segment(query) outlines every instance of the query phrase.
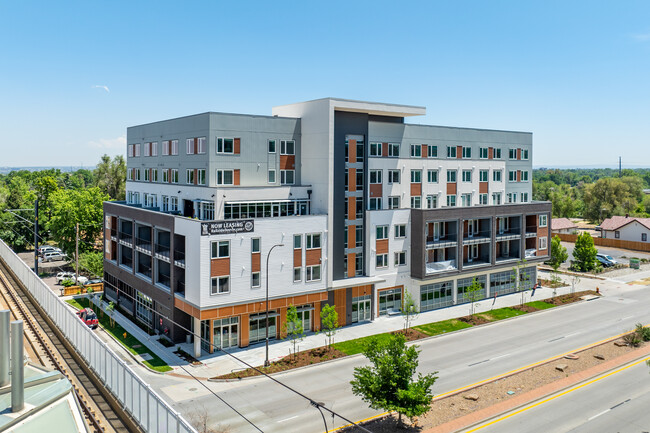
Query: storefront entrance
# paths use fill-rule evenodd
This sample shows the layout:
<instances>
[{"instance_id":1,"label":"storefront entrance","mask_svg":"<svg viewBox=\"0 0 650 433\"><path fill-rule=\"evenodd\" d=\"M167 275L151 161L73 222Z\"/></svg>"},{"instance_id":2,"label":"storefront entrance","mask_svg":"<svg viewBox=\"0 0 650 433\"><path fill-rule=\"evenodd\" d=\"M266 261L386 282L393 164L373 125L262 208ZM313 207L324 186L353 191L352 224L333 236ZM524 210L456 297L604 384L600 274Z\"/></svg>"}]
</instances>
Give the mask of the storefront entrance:
<instances>
[{"instance_id":1,"label":"storefront entrance","mask_svg":"<svg viewBox=\"0 0 650 433\"><path fill-rule=\"evenodd\" d=\"M401 311L401 299L402 294L401 292L401 288L396 288L394 289L385 290L379 292L379 315L386 315L389 311Z\"/></svg>"},{"instance_id":2,"label":"storefront entrance","mask_svg":"<svg viewBox=\"0 0 650 433\"><path fill-rule=\"evenodd\" d=\"M213 342L215 349L238 347L239 327L239 317L231 317L229 318L213 320Z\"/></svg>"},{"instance_id":3,"label":"storefront entrance","mask_svg":"<svg viewBox=\"0 0 650 433\"><path fill-rule=\"evenodd\" d=\"M266 313L258 313L250 316L249 327L249 343L252 344L266 340ZM269 322L269 330L268 335L269 339L276 339L276 322L278 314L274 311L269 311L268 324Z\"/></svg>"},{"instance_id":4,"label":"storefront entrance","mask_svg":"<svg viewBox=\"0 0 650 433\"><path fill-rule=\"evenodd\" d=\"M365 295L357 298L353 298L351 306L352 312L351 322L354 323L366 321L371 321L371 302L370 295Z\"/></svg>"}]
</instances>

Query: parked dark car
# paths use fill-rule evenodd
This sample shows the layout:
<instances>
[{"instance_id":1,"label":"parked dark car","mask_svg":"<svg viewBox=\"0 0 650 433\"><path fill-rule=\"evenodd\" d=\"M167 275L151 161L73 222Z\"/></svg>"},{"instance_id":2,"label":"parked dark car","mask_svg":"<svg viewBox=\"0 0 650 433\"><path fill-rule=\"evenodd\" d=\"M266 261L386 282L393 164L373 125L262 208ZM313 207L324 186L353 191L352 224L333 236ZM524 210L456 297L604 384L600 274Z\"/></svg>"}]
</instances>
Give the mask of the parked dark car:
<instances>
[{"instance_id":1,"label":"parked dark car","mask_svg":"<svg viewBox=\"0 0 650 433\"><path fill-rule=\"evenodd\" d=\"M85 285L96 284L103 283L103 280L101 279L89 279L85 284Z\"/></svg>"},{"instance_id":2,"label":"parked dark car","mask_svg":"<svg viewBox=\"0 0 650 433\"><path fill-rule=\"evenodd\" d=\"M90 328L94 329L98 327L98 320L97 316L91 308L83 308L77 312L78 317Z\"/></svg>"},{"instance_id":3,"label":"parked dark car","mask_svg":"<svg viewBox=\"0 0 650 433\"><path fill-rule=\"evenodd\" d=\"M608 260L603 257L597 255L596 258L597 261L605 268L610 267L614 265L615 264Z\"/></svg>"}]
</instances>

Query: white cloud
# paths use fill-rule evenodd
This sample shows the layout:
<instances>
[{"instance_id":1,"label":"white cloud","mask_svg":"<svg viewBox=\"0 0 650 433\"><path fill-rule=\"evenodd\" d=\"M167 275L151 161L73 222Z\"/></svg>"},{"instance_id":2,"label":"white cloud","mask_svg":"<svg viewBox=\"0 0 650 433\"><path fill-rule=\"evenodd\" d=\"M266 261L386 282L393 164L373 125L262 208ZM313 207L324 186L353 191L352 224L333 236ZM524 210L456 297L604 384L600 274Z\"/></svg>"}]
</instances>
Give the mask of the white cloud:
<instances>
[{"instance_id":1,"label":"white cloud","mask_svg":"<svg viewBox=\"0 0 650 433\"><path fill-rule=\"evenodd\" d=\"M91 87L94 88L99 88L103 89L108 93L110 93L110 91L108 87L109 86L103 85L95 85Z\"/></svg>"},{"instance_id":2,"label":"white cloud","mask_svg":"<svg viewBox=\"0 0 650 433\"><path fill-rule=\"evenodd\" d=\"M90 147L105 149L119 149L126 150L126 136L121 136L116 138L110 139L100 139L95 141L91 141L88 143Z\"/></svg>"},{"instance_id":3,"label":"white cloud","mask_svg":"<svg viewBox=\"0 0 650 433\"><path fill-rule=\"evenodd\" d=\"M645 41L650 41L650 33L646 33L642 34L636 34L632 37L638 41L644 42Z\"/></svg>"}]
</instances>

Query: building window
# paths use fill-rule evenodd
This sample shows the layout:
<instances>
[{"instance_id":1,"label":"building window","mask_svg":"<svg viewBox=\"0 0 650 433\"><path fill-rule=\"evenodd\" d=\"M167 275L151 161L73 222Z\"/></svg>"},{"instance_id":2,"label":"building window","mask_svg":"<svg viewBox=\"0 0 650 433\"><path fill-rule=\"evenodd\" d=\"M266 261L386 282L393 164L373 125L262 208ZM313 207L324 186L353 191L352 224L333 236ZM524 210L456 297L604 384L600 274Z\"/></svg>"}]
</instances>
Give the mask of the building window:
<instances>
[{"instance_id":1,"label":"building window","mask_svg":"<svg viewBox=\"0 0 650 433\"><path fill-rule=\"evenodd\" d=\"M164 212L168 212L169 210L169 197L164 195L162 196L161 197L162 206L161 211Z\"/></svg>"},{"instance_id":2,"label":"building window","mask_svg":"<svg viewBox=\"0 0 650 433\"><path fill-rule=\"evenodd\" d=\"M406 236L406 225L402 224L398 225L394 225L394 235L396 239L405 238Z\"/></svg>"},{"instance_id":3,"label":"building window","mask_svg":"<svg viewBox=\"0 0 650 433\"><path fill-rule=\"evenodd\" d=\"M302 281L302 268L300 267L295 267L293 271L293 280L294 282L298 282Z\"/></svg>"},{"instance_id":4,"label":"building window","mask_svg":"<svg viewBox=\"0 0 650 433\"><path fill-rule=\"evenodd\" d=\"M500 170L494 170L493 173L493 181L496 182L501 182L502 180L502 171Z\"/></svg>"},{"instance_id":5,"label":"building window","mask_svg":"<svg viewBox=\"0 0 650 433\"><path fill-rule=\"evenodd\" d=\"M482 159L488 159L489 155L489 149L485 147L481 147L479 150L479 158Z\"/></svg>"},{"instance_id":6,"label":"building window","mask_svg":"<svg viewBox=\"0 0 650 433\"><path fill-rule=\"evenodd\" d=\"M641 237L641 241L644 242L648 241L647 240L647 233L642 233Z\"/></svg>"},{"instance_id":7,"label":"building window","mask_svg":"<svg viewBox=\"0 0 650 433\"><path fill-rule=\"evenodd\" d=\"M268 140L268 153L276 153L276 140Z\"/></svg>"},{"instance_id":8,"label":"building window","mask_svg":"<svg viewBox=\"0 0 650 433\"><path fill-rule=\"evenodd\" d=\"M259 238L252 238L251 241L251 253L260 253L261 249L261 239Z\"/></svg>"},{"instance_id":9,"label":"building window","mask_svg":"<svg viewBox=\"0 0 650 433\"><path fill-rule=\"evenodd\" d=\"M529 178L529 172L527 171L521 171L521 181L524 182L528 182Z\"/></svg>"},{"instance_id":10,"label":"building window","mask_svg":"<svg viewBox=\"0 0 650 433\"><path fill-rule=\"evenodd\" d=\"M387 263L388 258L388 254L377 254L376 259L376 268L385 268L389 265Z\"/></svg>"},{"instance_id":11,"label":"building window","mask_svg":"<svg viewBox=\"0 0 650 433\"><path fill-rule=\"evenodd\" d=\"M219 169L217 170L216 171L216 184L219 185L233 185L233 170L223 169Z\"/></svg>"},{"instance_id":12,"label":"building window","mask_svg":"<svg viewBox=\"0 0 650 433\"><path fill-rule=\"evenodd\" d=\"M170 202L170 211L177 211L178 209L178 197L172 196Z\"/></svg>"},{"instance_id":13,"label":"building window","mask_svg":"<svg viewBox=\"0 0 650 433\"><path fill-rule=\"evenodd\" d=\"M526 192L522 192L521 195L521 202L524 203L528 202L528 193Z\"/></svg>"},{"instance_id":14,"label":"building window","mask_svg":"<svg viewBox=\"0 0 650 433\"><path fill-rule=\"evenodd\" d=\"M450 207L455 207L456 205L456 195L447 195L447 206Z\"/></svg>"},{"instance_id":15,"label":"building window","mask_svg":"<svg viewBox=\"0 0 650 433\"><path fill-rule=\"evenodd\" d=\"M620 238L620 231L615 231L614 234L615 234L615 238L618 239Z\"/></svg>"},{"instance_id":16,"label":"building window","mask_svg":"<svg viewBox=\"0 0 650 433\"><path fill-rule=\"evenodd\" d=\"M547 237L544 236L539 238L539 249L542 250L546 250L547 248Z\"/></svg>"},{"instance_id":17,"label":"building window","mask_svg":"<svg viewBox=\"0 0 650 433\"><path fill-rule=\"evenodd\" d=\"M259 288L261 284L261 280L260 273L259 271L257 272L252 272L251 275L251 287L254 288Z\"/></svg>"},{"instance_id":18,"label":"building window","mask_svg":"<svg viewBox=\"0 0 650 433\"><path fill-rule=\"evenodd\" d=\"M213 295L229 293L230 292L229 277L227 276L220 277L213 277L211 280L211 290L210 294Z\"/></svg>"},{"instance_id":19,"label":"building window","mask_svg":"<svg viewBox=\"0 0 650 433\"><path fill-rule=\"evenodd\" d=\"M494 156L493 154L494 159L501 159L502 155L502 149L500 148L494 148L493 151Z\"/></svg>"},{"instance_id":20,"label":"building window","mask_svg":"<svg viewBox=\"0 0 650 433\"><path fill-rule=\"evenodd\" d=\"M380 143L370 143L370 156L382 156L382 144Z\"/></svg>"},{"instance_id":21,"label":"building window","mask_svg":"<svg viewBox=\"0 0 650 433\"><path fill-rule=\"evenodd\" d=\"M509 151L509 159L512 160L516 160L517 158L517 149L515 148L510 148Z\"/></svg>"},{"instance_id":22,"label":"building window","mask_svg":"<svg viewBox=\"0 0 650 433\"><path fill-rule=\"evenodd\" d=\"M381 210L382 208L382 198L370 198L369 201L369 210Z\"/></svg>"},{"instance_id":23,"label":"building window","mask_svg":"<svg viewBox=\"0 0 650 433\"><path fill-rule=\"evenodd\" d=\"M364 183L363 170L361 169L357 169L356 172L356 186L357 191L363 190Z\"/></svg>"},{"instance_id":24,"label":"building window","mask_svg":"<svg viewBox=\"0 0 650 433\"><path fill-rule=\"evenodd\" d=\"M429 195L426 197L427 201L427 208L429 209L433 209L437 208L437 195Z\"/></svg>"},{"instance_id":25,"label":"building window","mask_svg":"<svg viewBox=\"0 0 650 433\"><path fill-rule=\"evenodd\" d=\"M463 146L462 149L462 157L463 159L467 159L471 158L471 147L467 147Z\"/></svg>"},{"instance_id":26,"label":"building window","mask_svg":"<svg viewBox=\"0 0 650 433\"><path fill-rule=\"evenodd\" d=\"M370 184L381 184L382 182L382 170L370 170L369 172L370 180Z\"/></svg>"},{"instance_id":27,"label":"building window","mask_svg":"<svg viewBox=\"0 0 650 433\"><path fill-rule=\"evenodd\" d=\"M457 147L455 146L447 146L447 157L450 158L457 158Z\"/></svg>"},{"instance_id":28,"label":"building window","mask_svg":"<svg viewBox=\"0 0 650 433\"><path fill-rule=\"evenodd\" d=\"M195 153L194 144L194 140L193 138L190 138L186 139L186 154L190 155Z\"/></svg>"},{"instance_id":29,"label":"building window","mask_svg":"<svg viewBox=\"0 0 650 433\"><path fill-rule=\"evenodd\" d=\"M145 182L149 182L150 180L150 169L145 168L144 171L144 180Z\"/></svg>"},{"instance_id":30,"label":"building window","mask_svg":"<svg viewBox=\"0 0 650 433\"><path fill-rule=\"evenodd\" d=\"M152 177L151 181L154 182L158 182L158 170L156 169L152 169L152 173L151 174Z\"/></svg>"},{"instance_id":31,"label":"building window","mask_svg":"<svg viewBox=\"0 0 650 433\"><path fill-rule=\"evenodd\" d=\"M488 182L489 174L489 170L480 170L479 173L479 181L482 182Z\"/></svg>"},{"instance_id":32,"label":"building window","mask_svg":"<svg viewBox=\"0 0 650 433\"><path fill-rule=\"evenodd\" d=\"M400 197L398 196L392 196L388 197L388 209L398 209L399 207L399 203Z\"/></svg>"},{"instance_id":33,"label":"building window","mask_svg":"<svg viewBox=\"0 0 650 433\"><path fill-rule=\"evenodd\" d=\"M230 241L226 240L227 241L213 241L211 244L211 258L213 259L230 257L229 251L230 249Z\"/></svg>"},{"instance_id":34,"label":"building window","mask_svg":"<svg viewBox=\"0 0 650 433\"><path fill-rule=\"evenodd\" d=\"M488 205L488 194L482 193L484 194L479 194L479 204L484 205Z\"/></svg>"},{"instance_id":35,"label":"building window","mask_svg":"<svg viewBox=\"0 0 650 433\"><path fill-rule=\"evenodd\" d=\"M302 247L302 235L298 234L297 234L292 238L294 239L293 248L296 249L301 249Z\"/></svg>"},{"instance_id":36,"label":"building window","mask_svg":"<svg viewBox=\"0 0 650 433\"><path fill-rule=\"evenodd\" d=\"M307 266L306 269L306 280L307 282L312 281L317 281L321 279L321 266L319 265L315 265L311 266Z\"/></svg>"},{"instance_id":37,"label":"building window","mask_svg":"<svg viewBox=\"0 0 650 433\"><path fill-rule=\"evenodd\" d=\"M268 172L268 183L276 183L276 170L274 169L269 169Z\"/></svg>"},{"instance_id":38,"label":"building window","mask_svg":"<svg viewBox=\"0 0 650 433\"><path fill-rule=\"evenodd\" d=\"M133 169L127 169L127 180L133 180Z\"/></svg>"},{"instance_id":39,"label":"building window","mask_svg":"<svg viewBox=\"0 0 650 433\"><path fill-rule=\"evenodd\" d=\"M287 184L291 185L295 183L295 170L280 170L281 179L281 184L285 185Z\"/></svg>"},{"instance_id":40,"label":"building window","mask_svg":"<svg viewBox=\"0 0 650 433\"><path fill-rule=\"evenodd\" d=\"M421 183L422 170L412 170L410 171L411 177L411 183Z\"/></svg>"},{"instance_id":41,"label":"building window","mask_svg":"<svg viewBox=\"0 0 650 433\"><path fill-rule=\"evenodd\" d=\"M359 247L363 246L363 230L362 226L355 226L355 247Z\"/></svg>"},{"instance_id":42,"label":"building window","mask_svg":"<svg viewBox=\"0 0 650 433\"><path fill-rule=\"evenodd\" d=\"M205 154L206 152L206 137L199 137L197 140L197 154Z\"/></svg>"},{"instance_id":43,"label":"building window","mask_svg":"<svg viewBox=\"0 0 650 433\"><path fill-rule=\"evenodd\" d=\"M202 202L201 205L201 219L204 220L214 220L214 208L215 206L213 202Z\"/></svg>"},{"instance_id":44,"label":"building window","mask_svg":"<svg viewBox=\"0 0 650 433\"><path fill-rule=\"evenodd\" d=\"M422 146L419 144L411 144L411 157L421 157L421 152Z\"/></svg>"},{"instance_id":45,"label":"building window","mask_svg":"<svg viewBox=\"0 0 650 433\"><path fill-rule=\"evenodd\" d=\"M194 173L194 169L187 169L186 172L186 183L189 184L194 184L195 182Z\"/></svg>"},{"instance_id":46,"label":"building window","mask_svg":"<svg viewBox=\"0 0 650 433\"><path fill-rule=\"evenodd\" d=\"M133 145L133 156L138 157L140 156L140 144L138 143Z\"/></svg>"},{"instance_id":47,"label":"building window","mask_svg":"<svg viewBox=\"0 0 650 433\"><path fill-rule=\"evenodd\" d=\"M427 177L428 183L438 183L438 170L427 170Z\"/></svg>"},{"instance_id":48,"label":"building window","mask_svg":"<svg viewBox=\"0 0 650 433\"><path fill-rule=\"evenodd\" d=\"M281 140L280 145L281 143L281 147L280 151L281 155L295 155L295 141L293 140Z\"/></svg>"},{"instance_id":49,"label":"building window","mask_svg":"<svg viewBox=\"0 0 650 433\"><path fill-rule=\"evenodd\" d=\"M528 160L529 158L529 150L527 149L522 149L521 154L521 159L524 160Z\"/></svg>"},{"instance_id":50,"label":"building window","mask_svg":"<svg viewBox=\"0 0 650 433\"><path fill-rule=\"evenodd\" d=\"M395 259L394 264L396 267L401 266L405 266L406 264L406 253L405 251L395 252Z\"/></svg>"},{"instance_id":51,"label":"building window","mask_svg":"<svg viewBox=\"0 0 650 433\"><path fill-rule=\"evenodd\" d=\"M457 171L455 170L447 170L447 182L451 183L455 183L457 179Z\"/></svg>"},{"instance_id":52,"label":"building window","mask_svg":"<svg viewBox=\"0 0 650 433\"><path fill-rule=\"evenodd\" d=\"M399 157L400 155L400 144L398 143L389 143L388 146L388 156L391 157Z\"/></svg>"},{"instance_id":53,"label":"building window","mask_svg":"<svg viewBox=\"0 0 650 433\"><path fill-rule=\"evenodd\" d=\"M420 209L421 207L421 197L419 196L413 196L415 197L411 197L411 208L416 209Z\"/></svg>"},{"instance_id":54,"label":"building window","mask_svg":"<svg viewBox=\"0 0 650 433\"><path fill-rule=\"evenodd\" d=\"M437 145L428 145L428 152L427 157L430 158L437 158L438 156Z\"/></svg>"},{"instance_id":55,"label":"building window","mask_svg":"<svg viewBox=\"0 0 650 433\"><path fill-rule=\"evenodd\" d=\"M197 181L198 185L206 185L206 170L204 169L200 169L198 170L197 171Z\"/></svg>"},{"instance_id":56,"label":"building window","mask_svg":"<svg viewBox=\"0 0 650 433\"><path fill-rule=\"evenodd\" d=\"M376 226L376 240L379 240L388 239L388 225L383 225L379 226Z\"/></svg>"},{"instance_id":57,"label":"building window","mask_svg":"<svg viewBox=\"0 0 650 433\"><path fill-rule=\"evenodd\" d=\"M217 154L234 154L234 138L226 138L220 137L217 138L216 151Z\"/></svg>"},{"instance_id":58,"label":"building window","mask_svg":"<svg viewBox=\"0 0 650 433\"><path fill-rule=\"evenodd\" d=\"M400 170L388 170L388 183L391 184L399 184L400 182Z\"/></svg>"},{"instance_id":59,"label":"building window","mask_svg":"<svg viewBox=\"0 0 650 433\"><path fill-rule=\"evenodd\" d=\"M306 237L306 248L308 249L312 249L321 248L321 234L307 234Z\"/></svg>"},{"instance_id":60,"label":"building window","mask_svg":"<svg viewBox=\"0 0 650 433\"><path fill-rule=\"evenodd\" d=\"M461 206L463 207L467 207L471 206L471 194L465 193L466 194L461 194Z\"/></svg>"},{"instance_id":61,"label":"building window","mask_svg":"<svg viewBox=\"0 0 650 433\"><path fill-rule=\"evenodd\" d=\"M510 171L509 172L509 182L516 182L516 171L512 170Z\"/></svg>"},{"instance_id":62,"label":"building window","mask_svg":"<svg viewBox=\"0 0 650 433\"><path fill-rule=\"evenodd\" d=\"M546 214L541 214L543 215L539 215L539 227L547 227L547 222L548 215Z\"/></svg>"},{"instance_id":63,"label":"building window","mask_svg":"<svg viewBox=\"0 0 650 433\"><path fill-rule=\"evenodd\" d=\"M139 169L134 169L135 176L135 180L138 181L142 180L141 179L141 170Z\"/></svg>"},{"instance_id":64,"label":"building window","mask_svg":"<svg viewBox=\"0 0 650 433\"><path fill-rule=\"evenodd\" d=\"M500 205L501 203L501 193L493 193L492 196L492 200L494 205Z\"/></svg>"},{"instance_id":65,"label":"building window","mask_svg":"<svg viewBox=\"0 0 650 433\"><path fill-rule=\"evenodd\" d=\"M472 182L472 171L470 170L463 170L462 173L462 181L467 183L468 182Z\"/></svg>"}]
</instances>

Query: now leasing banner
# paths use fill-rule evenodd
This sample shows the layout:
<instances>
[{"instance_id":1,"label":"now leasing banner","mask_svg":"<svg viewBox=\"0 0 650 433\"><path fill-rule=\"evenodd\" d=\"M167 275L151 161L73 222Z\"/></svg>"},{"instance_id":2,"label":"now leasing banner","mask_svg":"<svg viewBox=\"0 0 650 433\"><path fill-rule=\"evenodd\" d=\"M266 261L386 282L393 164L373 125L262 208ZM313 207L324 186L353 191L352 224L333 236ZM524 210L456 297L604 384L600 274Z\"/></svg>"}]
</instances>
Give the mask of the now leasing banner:
<instances>
[{"instance_id":1,"label":"now leasing banner","mask_svg":"<svg viewBox=\"0 0 650 433\"><path fill-rule=\"evenodd\" d=\"M254 231L254 219L248 219L246 220L238 220L218 221L201 223L201 235L235 234L235 233L252 232Z\"/></svg>"}]
</instances>

